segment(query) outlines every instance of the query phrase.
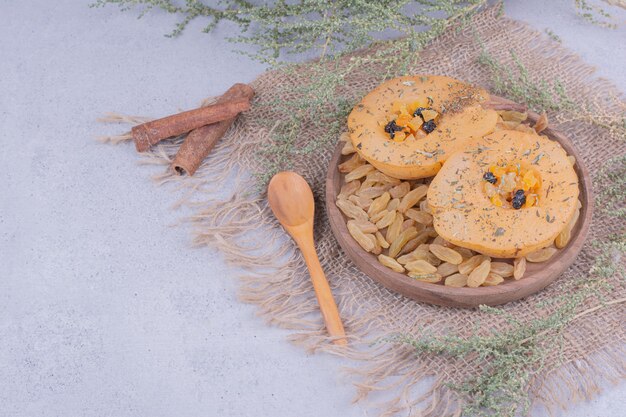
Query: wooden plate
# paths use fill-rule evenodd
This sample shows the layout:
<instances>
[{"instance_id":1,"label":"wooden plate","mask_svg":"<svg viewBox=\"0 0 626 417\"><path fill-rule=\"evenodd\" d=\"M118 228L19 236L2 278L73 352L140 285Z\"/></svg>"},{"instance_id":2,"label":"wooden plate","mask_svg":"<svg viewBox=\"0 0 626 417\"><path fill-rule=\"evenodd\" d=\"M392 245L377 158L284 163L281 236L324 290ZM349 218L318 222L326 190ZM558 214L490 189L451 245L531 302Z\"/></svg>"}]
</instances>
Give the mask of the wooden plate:
<instances>
[{"instance_id":1,"label":"wooden plate","mask_svg":"<svg viewBox=\"0 0 626 417\"><path fill-rule=\"evenodd\" d=\"M337 240L347 256L355 263L358 268L377 282L394 291L419 301L445 306L462 307L475 307L482 304L489 305L497 305L520 299L541 290L553 282L574 262L582 247L590 227L593 209L593 202L590 177L582 159L569 139L557 131L548 128L541 133L559 142L569 155L573 155L576 159L575 169L580 181L580 198L582 206L578 222L574 228L572 237L568 245L556 253L549 261L541 263L529 263L524 277L520 280L506 279L504 283L496 286L472 288L453 288L438 284L433 284L416 281L404 274L392 271L379 263L376 256L363 250L350 235L347 229L347 219L335 204L344 176L338 170L338 165L346 158L341 155L342 141L338 145L329 166L326 182L326 205L331 227ZM540 115L529 111L528 120L534 124Z\"/></svg>"}]
</instances>

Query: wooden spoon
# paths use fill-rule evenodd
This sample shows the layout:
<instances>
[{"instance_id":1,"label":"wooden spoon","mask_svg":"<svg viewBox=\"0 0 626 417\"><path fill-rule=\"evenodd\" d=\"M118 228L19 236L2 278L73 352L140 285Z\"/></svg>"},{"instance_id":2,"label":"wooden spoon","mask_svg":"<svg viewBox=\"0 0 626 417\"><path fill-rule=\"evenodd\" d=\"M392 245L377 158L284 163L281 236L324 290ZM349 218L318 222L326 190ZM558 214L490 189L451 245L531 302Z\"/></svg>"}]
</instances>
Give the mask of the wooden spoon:
<instances>
[{"instance_id":1,"label":"wooden spoon","mask_svg":"<svg viewBox=\"0 0 626 417\"><path fill-rule=\"evenodd\" d=\"M327 280L321 266L315 249L313 235L314 209L314 200L312 191L305 179L293 172L280 172L273 177L268 186L268 196L269 204L274 214L280 223L291 236L300 248L308 268L313 285L328 333L334 337L341 337L346 335ZM346 345L348 341L344 338L336 338L334 343L340 345Z\"/></svg>"}]
</instances>

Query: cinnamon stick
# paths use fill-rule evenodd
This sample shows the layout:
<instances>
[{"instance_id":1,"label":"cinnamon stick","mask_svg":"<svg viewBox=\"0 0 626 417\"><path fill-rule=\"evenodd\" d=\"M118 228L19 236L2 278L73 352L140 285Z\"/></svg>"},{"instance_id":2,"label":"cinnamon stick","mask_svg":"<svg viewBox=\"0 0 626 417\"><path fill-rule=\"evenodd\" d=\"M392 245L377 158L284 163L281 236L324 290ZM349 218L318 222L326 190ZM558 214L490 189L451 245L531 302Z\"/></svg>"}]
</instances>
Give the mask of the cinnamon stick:
<instances>
[{"instance_id":1,"label":"cinnamon stick","mask_svg":"<svg viewBox=\"0 0 626 417\"><path fill-rule=\"evenodd\" d=\"M235 120L236 116L226 120L198 128L190 132L179 149L171 165L172 171L179 175L186 173L192 177L202 162L207 156L221 137L225 134ZM219 103L243 99L250 101L254 95L254 90L246 84L239 83L234 85L221 96L216 102Z\"/></svg>"},{"instance_id":2,"label":"cinnamon stick","mask_svg":"<svg viewBox=\"0 0 626 417\"><path fill-rule=\"evenodd\" d=\"M166 138L175 136L189 132L199 127L231 119L241 112L249 109L250 105L249 99L241 98L223 101L209 106L187 111L152 121L133 127L131 133L138 152L143 152L149 149L153 145Z\"/></svg>"}]
</instances>

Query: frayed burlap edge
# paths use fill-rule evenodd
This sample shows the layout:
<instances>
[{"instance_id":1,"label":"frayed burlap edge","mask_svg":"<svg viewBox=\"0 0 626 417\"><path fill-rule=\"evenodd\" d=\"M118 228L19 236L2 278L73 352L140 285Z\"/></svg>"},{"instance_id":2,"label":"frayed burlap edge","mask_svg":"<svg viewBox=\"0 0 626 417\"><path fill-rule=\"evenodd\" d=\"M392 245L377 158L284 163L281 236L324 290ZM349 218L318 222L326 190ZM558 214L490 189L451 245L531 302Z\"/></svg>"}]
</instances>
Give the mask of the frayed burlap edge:
<instances>
[{"instance_id":1,"label":"frayed burlap edge","mask_svg":"<svg viewBox=\"0 0 626 417\"><path fill-rule=\"evenodd\" d=\"M393 393L380 402L373 401L368 405L387 417L402 412L427 417L461 415L463 403L446 383L452 376L444 372L436 373L425 361L418 361L409 346L375 342L397 333L397 328L386 329L384 314L375 306L362 307L354 297L346 297L335 276L329 276L350 339L349 348L340 348L330 343L319 318L318 307L309 284L305 266L299 254L271 214L263 193L256 188L256 181L248 171L255 156L254 150L271 139L271 129L259 128L253 136L245 128L254 114L240 118L193 177L180 177L168 171L154 178L160 184L172 184L174 189L184 191L184 197L175 206L186 205L196 212L185 220L194 227L194 244L218 249L228 263L240 270L240 300L258 305L258 314L270 324L293 330L289 340L311 352L322 351L355 360L358 364L346 372L355 378L357 391L356 401L364 401L377 392ZM532 398L535 403L550 410L593 397L604 383L618 381L626 375L623 340L618 339L590 352L583 358L564 360L563 364L536 378L532 390ZM594 87L596 96L614 96L616 91L609 83L590 79L594 71L569 52L551 43L523 24L508 20L506 24L515 36L523 36L534 49L551 49L551 57L562 62L564 73L569 72ZM168 167L183 138L175 138L143 155L141 163ZM145 118L133 117L111 114L103 121L135 124L143 122ZM330 256L320 258L326 271L339 271ZM120 143L130 140L130 135L103 137L104 142ZM234 190L228 199L219 199L212 196L227 188ZM489 10L474 19L495 20L495 11ZM611 314L623 315L623 305L608 307ZM416 395L415 388L425 383L431 388ZM258 91L264 77L273 76L266 74L251 85ZM319 200L324 191L314 185L314 191ZM315 224L326 221L322 213ZM320 225L321 233L329 233L328 229ZM385 293L385 297L402 297ZM346 273L354 272L346 266Z\"/></svg>"}]
</instances>

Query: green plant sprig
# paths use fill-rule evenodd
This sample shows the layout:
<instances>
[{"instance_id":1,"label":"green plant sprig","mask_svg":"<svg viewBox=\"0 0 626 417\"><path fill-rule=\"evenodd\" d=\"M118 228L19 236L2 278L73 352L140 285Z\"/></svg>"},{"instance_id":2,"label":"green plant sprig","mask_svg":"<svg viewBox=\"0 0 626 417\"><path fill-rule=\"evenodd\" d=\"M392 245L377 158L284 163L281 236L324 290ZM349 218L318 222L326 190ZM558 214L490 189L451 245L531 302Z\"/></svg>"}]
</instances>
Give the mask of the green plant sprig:
<instances>
[{"instance_id":1,"label":"green plant sprig","mask_svg":"<svg viewBox=\"0 0 626 417\"><path fill-rule=\"evenodd\" d=\"M574 0L575 7L578 15L588 22L595 25L608 28L614 29L618 26L616 24L611 22L612 16L603 8L595 5L591 5L587 0Z\"/></svg>"},{"instance_id":2,"label":"green plant sprig","mask_svg":"<svg viewBox=\"0 0 626 417\"><path fill-rule=\"evenodd\" d=\"M155 8L183 18L168 36L176 36L183 32L192 21L202 18L209 21L202 30L209 34L221 21L229 21L238 25L242 34L228 39L236 43L253 45L257 49L249 55L258 60L275 66L281 63L280 54L300 54L316 50L320 58L340 52L351 51L368 46L382 33L390 31L400 37L411 37L425 28L436 26L469 6L486 3L482 0L441 0L437 1L423 0L335 0L331 2L323 0L301 0L296 2L274 1L258 5L244 0L223 0L215 6L206 4L199 0L186 0L181 6L170 0L97 0L91 7L102 7L108 5L117 5L123 12L135 8L141 9L140 18Z\"/></svg>"},{"instance_id":3,"label":"green plant sprig","mask_svg":"<svg viewBox=\"0 0 626 417\"><path fill-rule=\"evenodd\" d=\"M594 184L597 191L598 209L611 216L617 218L626 219L626 206L624 203L626 200L626 155L621 155L606 161L605 165L598 173L594 179Z\"/></svg>"},{"instance_id":4,"label":"green plant sprig","mask_svg":"<svg viewBox=\"0 0 626 417\"><path fill-rule=\"evenodd\" d=\"M460 383L448 383L449 387L455 391L464 399L463 416L482 417L490 416L509 417L527 413L531 404L528 393L534 378L546 367L545 360L559 342L563 330L573 321L602 307L626 301L621 299L605 302L601 296L611 288L607 280L616 273L623 277L624 271L620 268L619 259L626 254L626 235L617 235L605 242L595 244L599 254L588 274L572 280L566 284L562 296L550 301L549 305L556 306L547 315L528 322L522 322L500 308L481 306L480 310L491 315L504 316L511 327L504 330L493 329L486 335L474 334L470 336L447 335L442 337L403 335L392 338L393 342L411 345L417 355L442 355L461 360L470 358L480 364L482 371L477 375ZM599 298L599 306L581 312L581 307L592 297ZM483 317L482 326L488 325L489 320Z\"/></svg>"},{"instance_id":5,"label":"green plant sprig","mask_svg":"<svg viewBox=\"0 0 626 417\"><path fill-rule=\"evenodd\" d=\"M570 110L576 107L575 103L565 90L564 85L557 79L551 84L545 80L533 81L530 76L528 70L513 50L509 51L515 65L514 69L504 65L500 62L483 47L478 59L478 63L486 68L491 76L494 92L505 95L518 102L527 104L531 109L539 112L543 111Z\"/></svg>"}]
</instances>

